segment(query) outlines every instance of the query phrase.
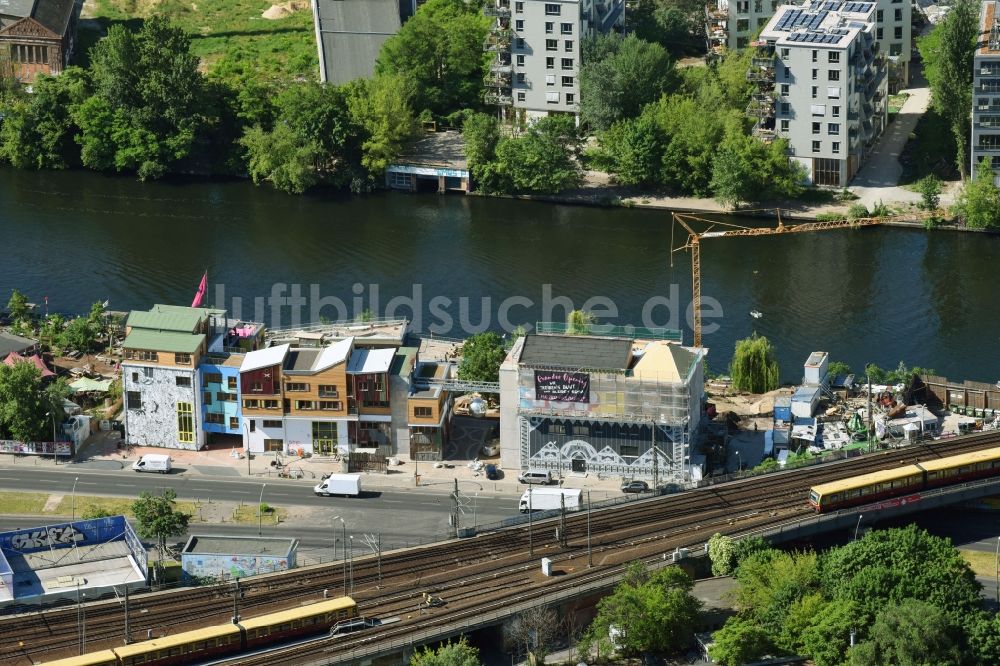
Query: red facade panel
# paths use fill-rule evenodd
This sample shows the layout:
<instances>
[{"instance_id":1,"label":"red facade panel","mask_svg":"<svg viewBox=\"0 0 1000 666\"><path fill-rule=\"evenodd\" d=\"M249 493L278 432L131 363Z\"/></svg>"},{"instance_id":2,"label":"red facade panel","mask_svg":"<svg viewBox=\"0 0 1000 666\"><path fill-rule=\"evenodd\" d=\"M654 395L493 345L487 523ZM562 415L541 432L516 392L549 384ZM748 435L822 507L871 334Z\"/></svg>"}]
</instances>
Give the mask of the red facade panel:
<instances>
[{"instance_id":1,"label":"red facade panel","mask_svg":"<svg viewBox=\"0 0 1000 666\"><path fill-rule=\"evenodd\" d=\"M240 377L241 385L241 394L245 397L251 397L255 395L278 395L280 386L280 366L277 365L269 367L241 373Z\"/></svg>"}]
</instances>

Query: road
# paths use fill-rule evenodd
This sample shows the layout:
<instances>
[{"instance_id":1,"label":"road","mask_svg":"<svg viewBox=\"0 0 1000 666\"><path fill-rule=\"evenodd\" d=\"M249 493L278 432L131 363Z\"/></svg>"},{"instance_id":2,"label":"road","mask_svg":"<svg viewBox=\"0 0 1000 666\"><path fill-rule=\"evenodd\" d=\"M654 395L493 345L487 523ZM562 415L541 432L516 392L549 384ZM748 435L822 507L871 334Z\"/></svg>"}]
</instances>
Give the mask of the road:
<instances>
[{"instance_id":1,"label":"road","mask_svg":"<svg viewBox=\"0 0 1000 666\"><path fill-rule=\"evenodd\" d=\"M173 487L179 499L206 502L257 503L264 483L264 502L279 508L306 507L306 519L297 521L293 518L282 526L262 528L266 535L298 537L303 548L330 548L341 538L342 526L336 515L344 519L348 536L381 533L384 548L409 545L440 539L450 534L449 517L455 506L449 494L450 486L382 490L364 493L358 498L318 497L311 492L316 480L254 479L173 473L168 475L135 473L130 470L101 470L20 465L0 467L0 490L70 494L76 478L78 496L115 496L133 498L143 491L157 492ZM466 499L460 522L468 525L493 522L517 513L517 497L479 493L478 484L465 482L459 487ZM257 535L257 526L226 523L196 524L190 530L204 533ZM31 518L0 518L0 529L35 525L53 516Z\"/></svg>"}]
</instances>

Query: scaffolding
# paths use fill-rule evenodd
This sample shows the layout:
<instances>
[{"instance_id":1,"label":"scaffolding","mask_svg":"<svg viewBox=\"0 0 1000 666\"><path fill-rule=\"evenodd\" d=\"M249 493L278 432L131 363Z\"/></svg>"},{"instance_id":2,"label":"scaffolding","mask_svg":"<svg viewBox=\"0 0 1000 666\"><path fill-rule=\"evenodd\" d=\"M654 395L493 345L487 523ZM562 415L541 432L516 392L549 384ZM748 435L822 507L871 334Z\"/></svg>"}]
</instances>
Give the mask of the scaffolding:
<instances>
[{"instance_id":1,"label":"scaffolding","mask_svg":"<svg viewBox=\"0 0 1000 666\"><path fill-rule=\"evenodd\" d=\"M511 27L511 12L509 0L493 0L484 6L483 13L492 19L491 27L484 44L484 50L492 55L484 77L485 89L484 100L487 105L496 106L498 115L502 121L510 114L513 103L512 90L513 79L511 45L515 37Z\"/></svg>"},{"instance_id":2,"label":"scaffolding","mask_svg":"<svg viewBox=\"0 0 1000 666\"><path fill-rule=\"evenodd\" d=\"M753 85L754 89L745 112L746 116L754 120L753 135L766 142L770 142L776 137L775 108L777 96L775 89L775 72L776 62L774 45L761 41L754 43L750 66L746 75L747 81Z\"/></svg>"},{"instance_id":3,"label":"scaffolding","mask_svg":"<svg viewBox=\"0 0 1000 666\"><path fill-rule=\"evenodd\" d=\"M716 4L706 4L705 9L706 60L711 62L720 58L724 55L728 42L728 3L723 0Z\"/></svg>"}]
</instances>

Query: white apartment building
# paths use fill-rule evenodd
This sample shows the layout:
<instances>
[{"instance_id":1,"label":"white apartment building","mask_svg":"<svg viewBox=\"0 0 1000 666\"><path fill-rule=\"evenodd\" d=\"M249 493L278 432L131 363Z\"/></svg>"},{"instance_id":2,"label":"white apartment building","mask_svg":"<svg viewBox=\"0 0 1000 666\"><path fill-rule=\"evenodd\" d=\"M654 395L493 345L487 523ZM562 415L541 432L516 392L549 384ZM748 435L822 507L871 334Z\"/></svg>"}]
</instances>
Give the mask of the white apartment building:
<instances>
[{"instance_id":1,"label":"white apartment building","mask_svg":"<svg viewBox=\"0 0 1000 666\"><path fill-rule=\"evenodd\" d=\"M971 173L974 178L979 165L984 157L989 159L994 173L994 183L1000 186L1000 3L991 0L982 3L980 16L981 36L976 48L974 59L974 74L972 108L972 130Z\"/></svg>"},{"instance_id":2,"label":"white apartment building","mask_svg":"<svg viewBox=\"0 0 1000 666\"><path fill-rule=\"evenodd\" d=\"M845 186L858 170L886 125L887 65L875 39L875 2L832 2L826 1L812 6L782 5L761 34L750 75L759 87L750 110L759 119L754 131L763 138L779 137L788 139L791 157L806 169L810 181L818 185Z\"/></svg>"},{"instance_id":3,"label":"white apartment building","mask_svg":"<svg viewBox=\"0 0 1000 666\"><path fill-rule=\"evenodd\" d=\"M877 2L800 2L780 3L806 6L810 5L816 9L833 11L835 7L851 6L845 11L856 11L855 4L875 4L875 39L879 42L880 51L889 58L890 91L894 92L906 86L909 79L909 66L912 49L911 8L910 0L877 0ZM726 49L741 49L749 47L756 35L761 32L778 10L779 0L719 0L706 6L706 32L709 55L720 55Z\"/></svg>"},{"instance_id":4,"label":"white apartment building","mask_svg":"<svg viewBox=\"0 0 1000 666\"><path fill-rule=\"evenodd\" d=\"M624 0L495 0L484 9L486 14L495 18L494 28L487 40L486 50L494 54L486 81L489 91L485 100L505 110L508 120L523 122L559 113L578 115L579 111L579 75L581 60L581 40L590 35L622 28L624 21Z\"/></svg>"}]
</instances>

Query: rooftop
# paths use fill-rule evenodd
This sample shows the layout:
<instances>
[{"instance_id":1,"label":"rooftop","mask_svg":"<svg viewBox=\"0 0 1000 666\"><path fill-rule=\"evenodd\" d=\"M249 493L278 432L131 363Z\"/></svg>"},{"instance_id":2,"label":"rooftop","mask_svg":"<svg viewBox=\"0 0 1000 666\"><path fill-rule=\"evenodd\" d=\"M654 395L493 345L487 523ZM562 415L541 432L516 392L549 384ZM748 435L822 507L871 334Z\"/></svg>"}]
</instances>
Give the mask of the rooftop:
<instances>
[{"instance_id":1,"label":"rooftop","mask_svg":"<svg viewBox=\"0 0 1000 666\"><path fill-rule=\"evenodd\" d=\"M441 168L467 171L469 167L465 149L465 144L460 131L441 131L439 132L429 132L406 147L403 152L394 162L395 164L418 167Z\"/></svg>"},{"instance_id":2,"label":"rooftop","mask_svg":"<svg viewBox=\"0 0 1000 666\"><path fill-rule=\"evenodd\" d=\"M38 344L38 341L33 339L24 337L7 332L0 332L0 355L5 357L12 352L21 353L34 347Z\"/></svg>"},{"instance_id":3,"label":"rooftop","mask_svg":"<svg viewBox=\"0 0 1000 666\"><path fill-rule=\"evenodd\" d=\"M683 347L662 341L656 341L647 343L642 350L633 369L634 378L671 382L686 382L692 367L698 359L698 355Z\"/></svg>"},{"instance_id":4,"label":"rooftop","mask_svg":"<svg viewBox=\"0 0 1000 666\"><path fill-rule=\"evenodd\" d=\"M396 353L395 349L388 348L386 349L361 349L352 352L347 371L350 374L384 373L389 371Z\"/></svg>"},{"instance_id":5,"label":"rooftop","mask_svg":"<svg viewBox=\"0 0 1000 666\"><path fill-rule=\"evenodd\" d=\"M59 36L64 34L74 11L75 0L0 0L0 15L13 17L17 20L26 17L30 17ZM4 28L16 21L0 19L0 29Z\"/></svg>"},{"instance_id":6,"label":"rooftop","mask_svg":"<svg viewBox=\"0 0 1000 666\"><path fill-rule=\"evenodd\" d=\"M123 343L123 347L133 349L191 354L197 352L205 336L185 333L135 328L128 334Z\"/></svg>"},{"instance_id":7,"label":"rooftop","mask_svg":"<svg viewBox=\"0 0 1000 666\"><path fill-rule=\"evenodd\" d=\"M275 347L271 347L247 353L242 362L240 369L241 373L282 364L290 348L290 344L284 344Z\"/></svg>"},{"instance_id":8,"label":"rooftop","mask_svg":"<svg viewBox=\"0 0 1000 666\"><path fill-rule=\"evenodd\" d=\"M850 43L858 32L864 30L866 25L874 20L875 2L837 2L827 1L811 6L784 5L779 8L761 33L761 39L784 45L808 44L812 46L842 47Z\"/></svg>"},{"instance_id":9,"label":"rooftop","mask_svg":"<svg viewBox=\"0 0 1000 666\"><path fill-rule=\"evenodd\" d=\"M204 313L191 308L190 312L131 311L127 321L127 326L133 329L140 328L154 330L179 332L191 334L196 332L204 318Z\"/></svg>"},{"instance_id":10,"label":"rooftop","mask_svg":"<svg viewBox=\"0 0 1000 666\"><path fill-rule=\"evenodd\" d=\"M530 334L526 336L519 364L528 366L594 370L599 371L624 372L629 368L631 357L632 341L624 338L609 338L586 336L558 335L540 335Z\"/></svg>"},{"instance_id":11,"label":"rooftop","mask_svg":"<svg viewBox=\"0 0 1000 666\"><path fill-rule=\"evenodd\" d=\"M336 84L342 84L360 78L370 78L374 72L375 63L384 42L398 31L401 25L400 7L397 0L317 0L314 18L324 81Z\"/></svg>"},{"instance_id":12,"label":"rooftop","mask_svg":"<svg viewBox=\"0 0 1000 666\"><path fill-rule=\"evenodd\" d=\"M265 555L281 557L287 557L294 551L297 545L297 539L291 538L247 537L214 536L209 535L192 535L188 540L182 552L184 554L258 555Z\"/></svg>"}]
</instances>

